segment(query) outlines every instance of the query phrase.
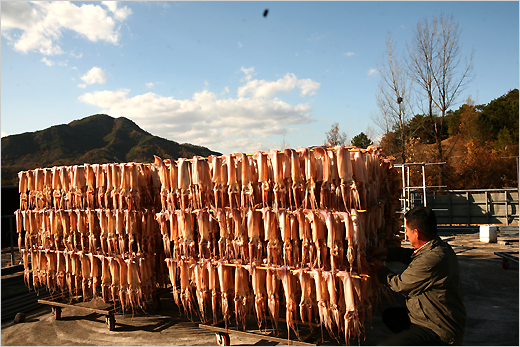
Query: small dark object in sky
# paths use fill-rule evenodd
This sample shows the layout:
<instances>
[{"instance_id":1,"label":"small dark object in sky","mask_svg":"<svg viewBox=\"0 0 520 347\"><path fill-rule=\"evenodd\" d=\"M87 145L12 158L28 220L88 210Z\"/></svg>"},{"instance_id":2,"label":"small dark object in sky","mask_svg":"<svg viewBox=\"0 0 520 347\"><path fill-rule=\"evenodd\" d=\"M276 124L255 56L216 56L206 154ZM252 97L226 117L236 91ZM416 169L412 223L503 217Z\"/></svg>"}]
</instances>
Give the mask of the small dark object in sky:
<instances>
[{"instance_id":1,"label":"small dark object in sky","mask_svg":"<svg viewBox=\"0 0 520 347\"><path fill-rule=\"evenodd\" d=\"M264 17L268 16L267 15L269 10L267 9L266 8L263 14Z\"/></svg>"}]
</instances>

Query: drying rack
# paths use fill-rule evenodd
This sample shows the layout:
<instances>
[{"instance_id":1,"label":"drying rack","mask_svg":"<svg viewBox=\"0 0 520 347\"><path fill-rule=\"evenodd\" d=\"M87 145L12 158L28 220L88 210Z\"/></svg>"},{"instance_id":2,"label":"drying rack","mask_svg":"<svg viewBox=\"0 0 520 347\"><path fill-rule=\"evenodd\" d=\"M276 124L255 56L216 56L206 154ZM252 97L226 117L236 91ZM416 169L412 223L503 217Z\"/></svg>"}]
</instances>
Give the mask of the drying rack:
<instances>
[{"instance_id":1,"label":"drying rack","mask_svg":"<svg viewBox=\"0 0 520 347\"><path fill-rule=\"evenodd\" d=\"M276 331L273 317L265 316L266 320L270 321L272 328L264 327L264 331L259 329L255 316L248 314L246 317L246 329L240 329L239 325L236 321L235 315L231 314L227 322L222 317L214 324L212 319L199 324L199 328L215 331L215 338L217 346L229 346L230 342L229 331L240 335L253 336L265 340L292 345L302 345L315 346L326 341L323 339L326 337L339 343L342 337L331 337L328 331L320 324L295 320L297 331L301 331L297 336L291 328L287 329L287 320L279 317L275 320L278 322L278 332ZM237 267L244 267L247 265L236 263L223 263L224 266ZM264 270L282 268L283 266L268 267L261 265L255 268ZM367 274L354 274L353 277L371 277ZM286 313L285 308L280 307L280 314L282 317ZM292 268L285 266L285 268L292 270ZM283 288L279 288L280 293ZM296 339L291 339L292 335ZM351 269L357 269L355 266Z\"/></svg>"},{"instance_id":2,"label":"drying rack","mask_svg":"<svg viewBox=\"0 0 520 347\"><path fill-rule=\"evenodd\" d=\"M513 261L514 262L519 263L518 251L514 251L516 252L494 252L494 254L502 258L502 267L505 269L509 269L510 265L509 261Z\"/></svg>"},{"instance_id":3,"label":"drying rack","mask_svg":"<svg viewBox=\"0 0 520 347\"><path fill-rule=\"evenodd\" d=\"M212 319L199 324L199 328L209 330L215 332L215 340L217 346L228 346L231 344L229 333L257 338L289 345L312 346L316 346L325 342L340 342L337 339L333 341L326 329L319 324L312 322L295 321L295 325L299 333L297 337L291 328L287 329L287 323L286 319L278 318L278 334L274 325L274 321L272 317L266 317L268 324L264 323L261 330L258 326L256 317L252 315L247 315L245 329L242 329L242 323L237 323L233 314L226 326L226 321L221 317L214 324ZM284 310L280 307L280 314L285 314Z\"/></svg>"},{"instance_id":4,"label":"drying rack","mask_svg":"<svg viewBox=\"0 0 520 347\"><path fill-rule=\"evenodd\" d=\"M74 308L96 313L105 316L105 322L107 325L109 331L114 331L116 322L115 317L116 312L123 312L121 304L118 302L116 303L112 301L105 303L102 298L98 297L94 299L83 301L83 295L72 296L65 292L60 292L58 293L54 293L42 299L38 299L38 303L52 306L50 307L55 320L61 319L62 308ZM156 291L153 298L146 302L146 304L153 303L158 310L160 306L159 296L170 289L163 288Z\"/></svg>"},{"instance_id":5,"label":"drying rack","mask_svg":"<svg viewBox=\"0 0 520 347\"><path fill-rule=\"evenodd\" d=\"M102 299L98 298L87 301L83 301L83 296L73 296L63 293L54 293L47 297L38 300L38 303L43 304L50 305L55 320L61 319L62 308L76 308L100 314L105 316L105 321L109 330L111 331L115 329L115 312L122 306L113 302L109 303L104 303Z\"/></svg>"}]
</instances>

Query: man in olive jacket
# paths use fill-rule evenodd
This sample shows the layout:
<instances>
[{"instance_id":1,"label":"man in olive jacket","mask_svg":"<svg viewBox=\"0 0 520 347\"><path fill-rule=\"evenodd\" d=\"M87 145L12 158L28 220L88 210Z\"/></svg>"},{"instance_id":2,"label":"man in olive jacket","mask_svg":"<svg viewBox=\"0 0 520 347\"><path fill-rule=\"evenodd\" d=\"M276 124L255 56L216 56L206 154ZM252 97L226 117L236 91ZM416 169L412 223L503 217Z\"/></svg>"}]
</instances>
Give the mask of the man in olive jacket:
<instances>
[{"instance_id":1,"label":"man in olive jacket","mask_svg":"<svg viewBox=\"0 0 520 347\"><path fill-rule=\"evenodd\" d=\"M372 247L368 249L369 256L373 257L370 262L380 282L388 286L394 291L403 294L406 299L406 307L393 307L386 310L382 313L382 318L386 325L396 334L380 343L380 345L462 345L466 317L466 313L462 298L460 277L457 257L450 245L442 241L437 234L437 224L434 212L423 207L417 207L405 213L406 223L406 235L414 249L396 247L382 248ZM400 274L394 273L377 258L385 255L387 261L399 261L409 266Z\"/></svg>"}]
</instances>

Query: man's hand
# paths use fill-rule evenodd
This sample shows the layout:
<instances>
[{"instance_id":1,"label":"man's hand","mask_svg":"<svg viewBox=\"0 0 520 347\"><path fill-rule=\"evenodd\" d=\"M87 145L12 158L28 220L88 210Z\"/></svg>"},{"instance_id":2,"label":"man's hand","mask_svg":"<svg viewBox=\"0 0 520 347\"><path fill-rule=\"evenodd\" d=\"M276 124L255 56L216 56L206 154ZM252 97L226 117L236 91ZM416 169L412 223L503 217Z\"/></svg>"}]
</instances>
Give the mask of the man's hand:
<instances>
[{"instance_id":1,"label":"man's hand","mask_svg":"<svg viewBox=\"0 0 520 347\"><path fill-rule=\"evenodd\" d=\"M381 266L384 266L384 259L386 259L387 253L387 248L383 247L378 247L370 246L372 247L368 247L366 252L367 254L367 259L372 270L377 273L377 272Z\"/></svg>"},{"instance_id":2,"label":"man's hand","mask_svg":"<svg viewBox=\"0 0 520 347\"><path fill-rule=\"evenodd\" d=\"M385 247L379 247L372 246L368 247L366 252L367 256L371 258L373 257L382 258L386 258L388 251L389 250Z\"/></svg>"},{"instance_id":3,"label":"man's hand","mask_svg":"<svg viewBox=\"0 0 520 347\"><path fill-rule=\"evenodd\" d=\"M377 258L369 258L368 260L371 270L372 270L376 273L377 273L380 267L384 266L384 262L381 259Z\"/></svg>"}]
</instances>

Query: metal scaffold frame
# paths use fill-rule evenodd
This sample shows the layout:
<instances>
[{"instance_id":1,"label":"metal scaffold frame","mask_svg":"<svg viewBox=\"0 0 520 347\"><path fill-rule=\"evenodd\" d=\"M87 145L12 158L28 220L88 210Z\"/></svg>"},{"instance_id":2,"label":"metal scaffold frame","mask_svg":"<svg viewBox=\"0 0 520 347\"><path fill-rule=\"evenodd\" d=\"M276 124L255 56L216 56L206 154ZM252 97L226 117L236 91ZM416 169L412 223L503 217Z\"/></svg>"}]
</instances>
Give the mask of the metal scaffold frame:
<instances>
[{"instance_id":1,"label":"metal scaffold frame","mask_svg":"<svg viewBox=\"0 0 520 347\"><path fill-rule=\"evenodd\" d=\"M430 163L420 162L422 163L410 163L394 164L393 166L401 169L402 185L402 194L400 199L401 205L401 209L400 213L404 216L407 211L411 209L411 201L410 194L411 190L416 189L422 189L423 193L423 204L425 208L427 205L426 192L426 188L441 188L446 186L426 186L425 171L425 167L431 165L442 165L446 162ZM410 166L421 166L422 182L422 186L410 186ZM406 225L406 221L403 217L403 224L402 231L405 240L407 239L405 231Z\"/></svg>"}]
</instances>

